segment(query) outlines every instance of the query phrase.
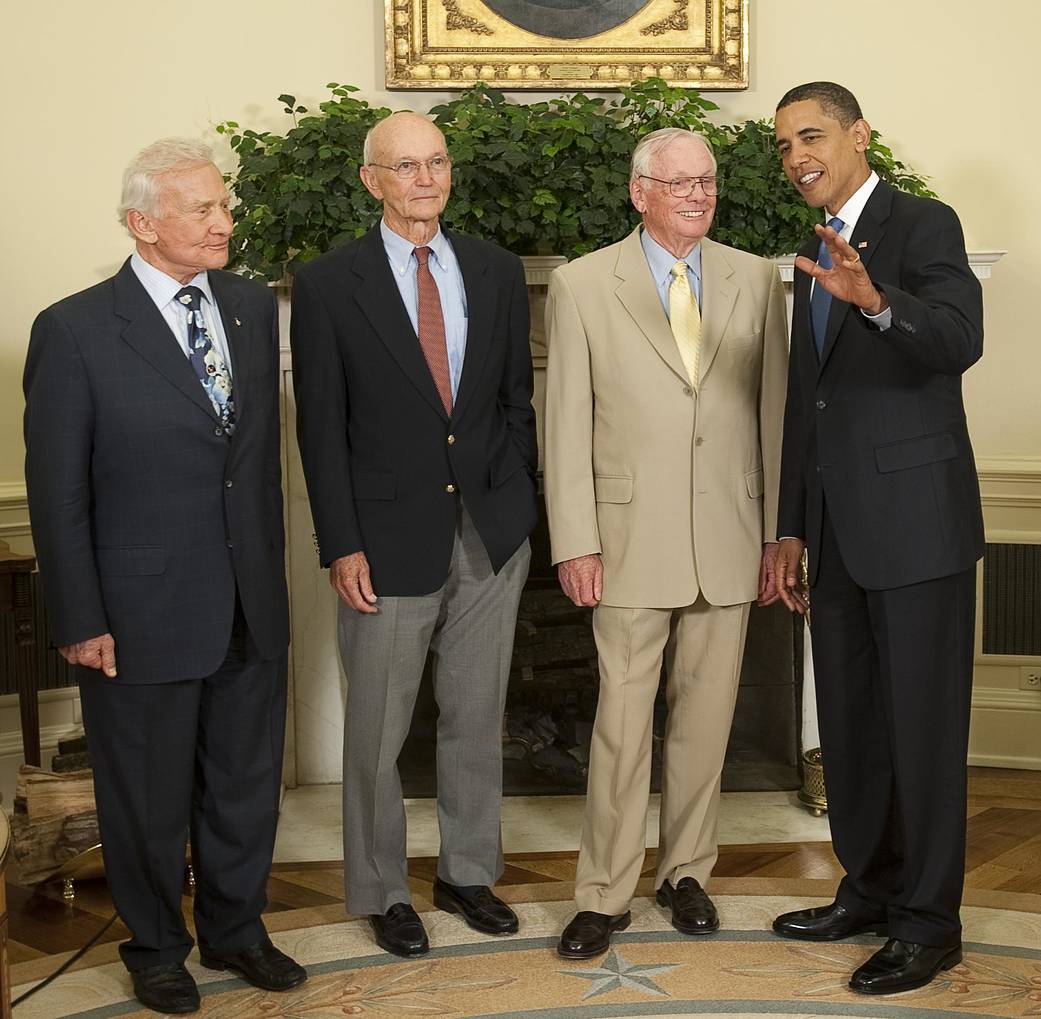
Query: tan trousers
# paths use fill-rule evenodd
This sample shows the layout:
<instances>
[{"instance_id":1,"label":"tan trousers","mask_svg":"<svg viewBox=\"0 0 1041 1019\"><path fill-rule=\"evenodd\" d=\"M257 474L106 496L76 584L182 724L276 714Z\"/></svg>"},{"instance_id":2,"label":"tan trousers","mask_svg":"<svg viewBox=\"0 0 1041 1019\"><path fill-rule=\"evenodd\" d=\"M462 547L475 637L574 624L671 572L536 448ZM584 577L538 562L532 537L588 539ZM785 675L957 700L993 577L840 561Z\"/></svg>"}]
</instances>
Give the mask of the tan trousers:
<instances>
[{"instance_id":1,"label":"tan trousers","mask_svg":"<svg viewBox=\"0 0 1041 1019\"><path fill-rule=\"evenodd\" d=\"M615 915L627 911L643 866L651 768L653 707L664 653L666 661L668 717L665 741L656 889L667 879L674 884L688 875L704 885L717 858L717 819L721 772L735 704L750 603L722 607L712 606L700 595L693 605L676 609L632 609L599 605L592 616L600 669L599 701L592 739L585 818L577 869L575 899L577 909Z\"/></svg>"}]
</instances>

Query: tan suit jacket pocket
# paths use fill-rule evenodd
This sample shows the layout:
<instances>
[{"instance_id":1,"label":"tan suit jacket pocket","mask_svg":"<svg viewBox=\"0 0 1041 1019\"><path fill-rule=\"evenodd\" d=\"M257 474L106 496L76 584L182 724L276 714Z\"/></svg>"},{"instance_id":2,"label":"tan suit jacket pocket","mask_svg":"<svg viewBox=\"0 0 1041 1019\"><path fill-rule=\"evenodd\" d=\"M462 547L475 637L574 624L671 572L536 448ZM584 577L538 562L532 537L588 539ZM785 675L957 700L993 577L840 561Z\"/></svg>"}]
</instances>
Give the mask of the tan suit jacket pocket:
<instances>
[{"instance_id":1,"label":"tan suit jacket pocket","mask_svg":"<svg viewBox=\"0 0 1041 1019\"><path fill-rule=\"evenodd\" d=\"M754 498L760 498L764 493L764 479L763 470L760 468L744 474L749 497Z\"/></svg>"},{"instance_id":2,"label":"tan suit jacket pocket","mask_svg":"<svg viewBox=\"0 0 1041 1019\"><path fill-rule=\"evenodd\" d=\"M632 477L622 476L595 475L594 482L595 501L599 503L607 503L626 504L631 502L633 497L633 481Z\"/></svg>"}]
</instances>

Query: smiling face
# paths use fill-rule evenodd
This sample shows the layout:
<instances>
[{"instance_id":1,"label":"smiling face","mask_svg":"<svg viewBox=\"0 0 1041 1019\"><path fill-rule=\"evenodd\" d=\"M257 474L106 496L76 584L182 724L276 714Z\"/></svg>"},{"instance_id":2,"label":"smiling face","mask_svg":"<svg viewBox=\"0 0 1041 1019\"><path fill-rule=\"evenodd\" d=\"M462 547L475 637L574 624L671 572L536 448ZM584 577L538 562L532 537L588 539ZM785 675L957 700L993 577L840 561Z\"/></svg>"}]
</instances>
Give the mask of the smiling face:
<instances>
[{"instance_id":1,"label":"smiling face","mask_svg":"<svg viewBox=\"0 0 1041 1019\"><path fill-rule=\"evenodd\" d=\"M127 224L137 242L138 251L144 259L181 283L188 283L200 271L222 268L227 262L233 223L229 209L230 197L220 172L211 162L162 174L157 179L159 189L157 214L153 215L134 209L127 213Z\"/></svg>"},{"instance_id":2,"label":"smiling face","mask_svg":"<svg viewBox=\"0 0 1041 1019\"><path fill-rule=\"evenodd\" d=\"M439 216L447 201L451 188L451 172L432 172L425 163L437 156L447 156L445 140L439 129L426 118L414 113L403 112L391 115L374 128L370 141L373 165L361 166L360 173L363 182L372 195L383 203L383 219L391 230L417 244L425 243L436 234ZM411 178L400 178L392 168L406 159L419 164L418 172Z\"/></svg>"},{"instance_id":3,"label":"smiling face","mask_svg":"<svg viewBox=\"0 0 1041 1019\"><path fill-rule=\"evenodd\" d=\"M825 112L816 100L802 100L778 109L775 118L775 133L777 146L785 172L809 206L825 208L834 215L868 178L870 171L865 155L871 134L870 126L861 118L844 128L839 121Z\"/></svg>"},{"instance_id":4,"label":"smiling face","mask_svg":"<svg viewBox=\"0 0 1041 1019\"><path fill-rule=\"evenodd\" d=\"M707 233L711 225L717 201L716 196L706 196L699 184L687 198L673 198L668 184L638 176L630 181L630 196L634 206L642 215L644 226L654 240L677 258L685 258ZM688 177L707 177L715 174L711 156L702 143L695 137L679 137L662 149L651 162L649 172L652 177L667 181Z\"/></svg>"}]
</instances>

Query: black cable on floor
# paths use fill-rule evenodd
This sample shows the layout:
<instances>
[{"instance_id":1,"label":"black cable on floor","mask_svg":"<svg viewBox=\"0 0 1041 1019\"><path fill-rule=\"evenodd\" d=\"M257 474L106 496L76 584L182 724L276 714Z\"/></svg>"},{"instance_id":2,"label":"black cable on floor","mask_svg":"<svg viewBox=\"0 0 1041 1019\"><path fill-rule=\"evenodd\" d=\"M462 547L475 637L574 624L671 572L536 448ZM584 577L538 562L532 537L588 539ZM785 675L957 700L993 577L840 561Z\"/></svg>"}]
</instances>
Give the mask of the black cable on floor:
<instances>
[{"instance_id":1,"label":"black cable on floor","mask_svg":"<svg viewBox=\"0 0 1041 1019\"><path fill-rule=\"evenodd\" d=\"M118 914L114 913L101 929L85 944L51 974L22 994L12 1002L12 1008L51 983L84 955L112 925L117 918Z\"/></svg>"}]
</instances>

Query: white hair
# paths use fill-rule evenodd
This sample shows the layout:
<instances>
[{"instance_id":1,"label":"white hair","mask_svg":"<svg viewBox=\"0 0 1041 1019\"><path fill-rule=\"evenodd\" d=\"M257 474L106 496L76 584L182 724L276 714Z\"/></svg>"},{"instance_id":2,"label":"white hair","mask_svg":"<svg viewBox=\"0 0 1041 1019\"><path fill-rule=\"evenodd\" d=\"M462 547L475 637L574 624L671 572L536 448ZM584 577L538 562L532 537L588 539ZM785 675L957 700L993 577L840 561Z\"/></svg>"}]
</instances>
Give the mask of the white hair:
<instances>
[{"instance_id":1,"label":"white hair","mask_svg":"<svg viewBox=\"0 0 1041 1019\"><path fill-rule=\"evenodd\" d=\"M703 146L712 163L712 173L716 172L717 164L713 151L707 139L699 133L686 128L670 127L654 131L644 136L637 144L632 154L630 180L634 180L641 176L649 176L652 164L665 148L680 138L692 138Z\"/></svg>"},{"instance_id":2,"label":"white hair","mask_svg":"<svg viewBox=\"0 0 1041 1019\"><path fill-rule=\"evenodd\" d=\"M124 170L121 198L118 209L119 221L128 228L127 217L130 210L137 210L149 216L158 216L161 212L161 188L158 178L167 173L213 163L213 153L211 147L203 142L187 138L171 137L156 141L138 153Z\"/></svg>"}]
</instances>

